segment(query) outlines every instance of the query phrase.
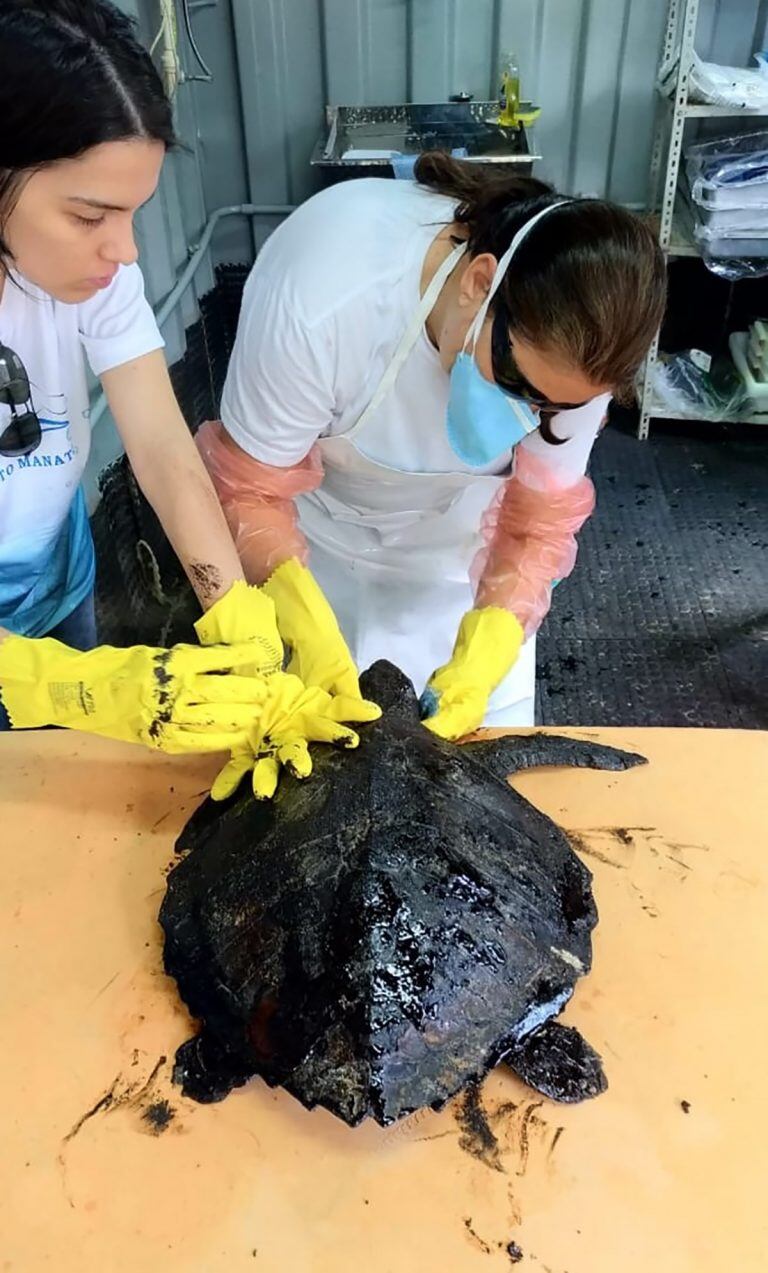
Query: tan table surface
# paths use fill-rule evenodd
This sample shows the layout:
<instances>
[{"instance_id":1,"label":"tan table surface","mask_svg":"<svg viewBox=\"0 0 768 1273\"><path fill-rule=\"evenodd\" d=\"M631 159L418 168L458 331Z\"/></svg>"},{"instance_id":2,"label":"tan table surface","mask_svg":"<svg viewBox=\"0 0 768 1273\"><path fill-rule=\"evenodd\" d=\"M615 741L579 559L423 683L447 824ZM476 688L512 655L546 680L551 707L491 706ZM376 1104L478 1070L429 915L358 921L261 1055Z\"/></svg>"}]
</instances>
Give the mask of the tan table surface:
<instances>
[{"instance_id":1,"label":"tan table surface","mask_svg":"<svg viewBox=\"0 0 768 1273\"><path fill-rule=\"evenodd\" d=\"M594 876L599 912L592 974L581 982L563 1018L579 1025L603 1056L611 1089L593 1102L567 1108L542 1100L501 1067L486 1080L472 1131L464 1101L384 1130L370 1123L352 1131L324 1111L306 1112L296 1101L255 1081L217 1105L199 1106L181 1097L169 1079L174 1050L190 1033L190 1022L162 968L158 910L176 835L199 801L214 768L210 760L172 760L65 732L0 737L2 888L0 892L0 1144L0 1270L117 1273L482 1273L519 1267L532 1273L753 1273L768 1269L766 1055L768 1051L768 735L744 732L604 729L567 731L642 751L652 763L626 774L550 769L516 778L518 788L577 837ZM513 1239L525 1255L514 1267L505 1246ZM163 1131L152 1127L151 1116L171 1116Z\"/></svg>"}]
</instances>

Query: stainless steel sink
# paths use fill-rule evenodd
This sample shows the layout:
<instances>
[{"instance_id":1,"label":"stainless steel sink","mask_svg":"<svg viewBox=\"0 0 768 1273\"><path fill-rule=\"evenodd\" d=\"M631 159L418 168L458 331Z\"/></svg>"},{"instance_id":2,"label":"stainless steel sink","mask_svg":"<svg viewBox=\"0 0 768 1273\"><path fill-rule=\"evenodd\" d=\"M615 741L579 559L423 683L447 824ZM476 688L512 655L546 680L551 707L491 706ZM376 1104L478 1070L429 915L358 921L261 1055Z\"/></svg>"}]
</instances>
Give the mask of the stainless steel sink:
<instances>
[{"instance_id":1,"label":"stainless steel sink","mask_svg":"<svg viewBox=\"0 0 768 1273\"><path fill-rule=\"evenodd\" d=\"M392 172L392 156L414 156L431 149L447 151L464 148L467 160L487 164L513 165L517 172L530 173L534 161L540 157L532 152L528 134L522 125L515 128L503 127L498 123L499 102L463 101L371 107L326 106L326 127L315 148L311 160L312 166L336 170L335 176L354 175L363 167L375 176L378 169ZM528 103L521 103L521 110L531 109Z\"/></svg>"}]
</instances>

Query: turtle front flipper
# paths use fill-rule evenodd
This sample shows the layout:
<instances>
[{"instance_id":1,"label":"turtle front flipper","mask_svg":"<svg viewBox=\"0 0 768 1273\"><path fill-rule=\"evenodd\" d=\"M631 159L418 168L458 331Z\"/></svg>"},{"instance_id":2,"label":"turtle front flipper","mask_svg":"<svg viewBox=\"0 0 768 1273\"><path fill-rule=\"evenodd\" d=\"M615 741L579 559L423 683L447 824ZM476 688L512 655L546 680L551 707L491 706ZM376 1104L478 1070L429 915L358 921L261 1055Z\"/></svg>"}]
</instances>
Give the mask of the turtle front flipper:
<instances>
[{"instance_id":1,"label":"turtle front flipper","mask_svg":"<svg viewBox=\"0 0 768 1273\"><path fill-rule=\"evenodd\" d=\"M466 743L462 749L475 756L498 777L503 778L521 770L537 767L580 767L616 771L625 770L647 762L644 756L589 741L535 733L527 735L507 735L492 739Z\"/></svg>"},{"instance_id":2,"label":"turtle front flipper","mask_svg":"<svg viewBox=\"0 0 768 1273\"><path fill-rule=\"evenodd\" d=\"M553 1100L565 1103L575 1103L597 1096L606 1090L608 1086L600 1057L575 1028L550 1020L511 1047L501 1059L529 1086Z\"/></svg>"}]
</instances>

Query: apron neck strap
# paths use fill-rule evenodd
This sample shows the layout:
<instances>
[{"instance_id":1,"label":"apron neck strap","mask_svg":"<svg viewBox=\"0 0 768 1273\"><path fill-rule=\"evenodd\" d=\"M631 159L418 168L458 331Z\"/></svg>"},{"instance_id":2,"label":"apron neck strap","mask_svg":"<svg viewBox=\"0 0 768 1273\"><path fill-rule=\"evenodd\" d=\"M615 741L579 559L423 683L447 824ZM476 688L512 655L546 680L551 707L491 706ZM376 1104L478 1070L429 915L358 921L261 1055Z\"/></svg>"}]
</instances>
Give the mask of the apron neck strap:
<instances>
[{"instance_id":1,"label":"apron neck strap","mask_svg":"<svg viewBox=\"0 0 768 1273\"><path fill-rule=\"evenodd\" d=\"M489 307L503 280L512 258L520 245L538 221L559 207L573 200L558 200L538 212L522 225L515 234L510 244L498 262L490 288L478 312L468 330L464 341L463 350L467 349L468 344L471 338L473 353L488 312Z\"/></svg>"},{"instance_id":2,"label":"apron neck strap","mask_svg":"<svg viewBox=\"0 0 768 1273\"><path fill-rule=\"evenodd\" d=\"M353 427L344 434L349 440L362 428L387 395L418 338L425 321L432 309L447 279L467 249L467 244L463 242L454 248L438 268L426 289L406 328L369 404Z\"/></svg>"}]
</instances>

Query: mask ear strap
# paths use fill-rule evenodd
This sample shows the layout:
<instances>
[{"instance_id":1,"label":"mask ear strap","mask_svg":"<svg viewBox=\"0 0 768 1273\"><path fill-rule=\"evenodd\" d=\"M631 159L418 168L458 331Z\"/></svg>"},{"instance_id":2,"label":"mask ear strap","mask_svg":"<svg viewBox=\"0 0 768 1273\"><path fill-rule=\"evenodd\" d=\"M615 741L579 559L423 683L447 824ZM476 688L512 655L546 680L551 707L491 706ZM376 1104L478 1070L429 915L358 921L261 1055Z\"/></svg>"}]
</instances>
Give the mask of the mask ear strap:
<instances>
[{"instance_id":1,"label":"mask ear strap","mask_svg":"<svg viewBox=\"0 0 768 1273\"><path fill-rule=\"evenodd\" d=\"M462 349L464 353L471 338L472 344L471 349L474 357L475 347L488 313L489 307L505 275L511 260L521 243L538 221L556 209L573 200L559 200L541 210L522 225L515 234L509 246L498 262L490 288L479 310L467 331Z\"/></svg>"}]
</instances>

